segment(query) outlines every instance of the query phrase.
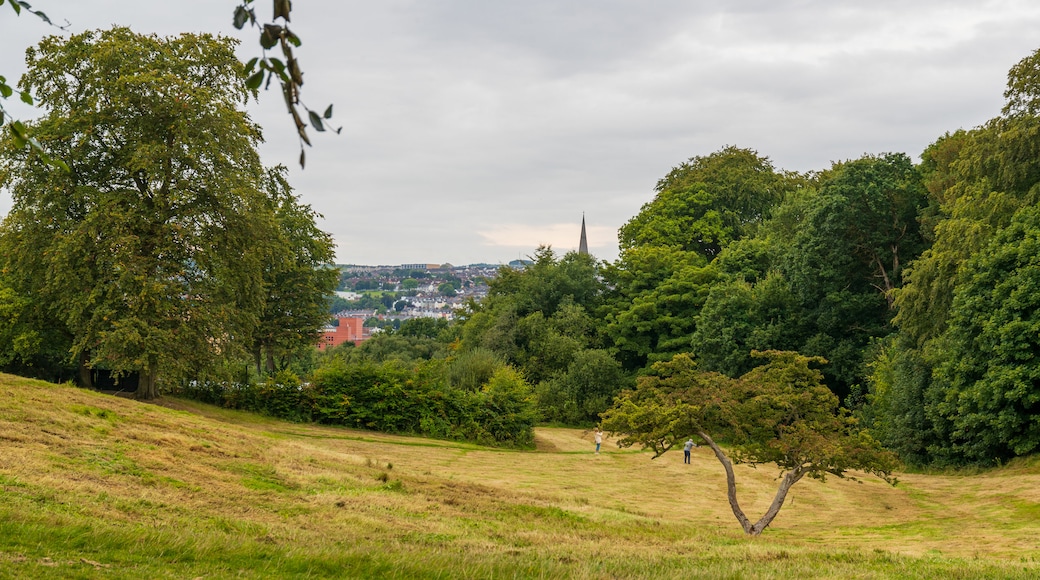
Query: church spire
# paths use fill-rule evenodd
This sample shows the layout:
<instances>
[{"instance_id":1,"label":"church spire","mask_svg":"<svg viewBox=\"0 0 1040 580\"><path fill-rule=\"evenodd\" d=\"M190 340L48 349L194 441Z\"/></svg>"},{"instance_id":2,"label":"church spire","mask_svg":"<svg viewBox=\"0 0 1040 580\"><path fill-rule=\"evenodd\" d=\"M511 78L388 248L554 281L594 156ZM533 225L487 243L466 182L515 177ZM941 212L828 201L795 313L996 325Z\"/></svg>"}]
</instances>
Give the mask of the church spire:
<instances>
[{"instance_id":1,"label":"church spire","mask_svg":"<svg viewBox=\"0 0 1040 580\"><path fill-rule=\"evenodd\" d=\"M586 230L584 214L583 213L582 220L580 239L578 253L584 255L588 255L588 247L586 235Z\"/></svg>"}]
</instances>

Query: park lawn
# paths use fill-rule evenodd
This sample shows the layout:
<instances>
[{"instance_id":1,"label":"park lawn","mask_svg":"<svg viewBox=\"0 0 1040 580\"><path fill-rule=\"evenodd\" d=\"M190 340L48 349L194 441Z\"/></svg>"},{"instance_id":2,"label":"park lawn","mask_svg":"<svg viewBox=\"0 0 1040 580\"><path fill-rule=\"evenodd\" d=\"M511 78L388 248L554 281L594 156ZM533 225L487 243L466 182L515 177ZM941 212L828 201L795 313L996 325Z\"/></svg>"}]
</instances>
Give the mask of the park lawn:
<instances>
[{"instance_id":1,"label":"park lawn","mask_svg":"<svg viewBox=\"0 0 1040 580\"><path fill-rule=\"evenodd\" d=\"M873 478L799 482L775 521L760 538L745 537L726 503L724 471L707 448L695 449L692 465L683 465L681 452L650 461L650 453L619 449L608 439L600 456L592 453L591 433L573 429L539 428L534 451L494 449L468 444L285 422L176 399L150 404L0 374L0 578L60 577L65 578L769 578L773 577L1030 578L1040 575L1040 465L1034 459L975 474L901 474L895 488ZM736 466L740 499L748 514L756 519L770 502L777 485L775 468Z\"/></svg>"}]
</instances>

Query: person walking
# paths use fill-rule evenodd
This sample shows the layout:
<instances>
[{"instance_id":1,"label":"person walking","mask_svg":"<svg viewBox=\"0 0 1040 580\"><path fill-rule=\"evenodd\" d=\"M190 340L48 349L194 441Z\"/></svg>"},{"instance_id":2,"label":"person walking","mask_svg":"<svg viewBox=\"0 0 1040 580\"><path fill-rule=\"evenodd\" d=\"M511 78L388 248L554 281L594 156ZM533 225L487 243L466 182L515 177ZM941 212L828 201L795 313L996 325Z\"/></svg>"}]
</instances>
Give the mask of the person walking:
<instances>
[{"instance_id":1,"label":"person walking","mask_svg":"<svg viewBox=\"0 0 1040 580\"><path fill-rule=\"evenodd\" d=\"M691 437L684 445L684 464L691 464L691 449L696 446Z\"/></svg>"},{"instance_id":2,"label":"person walking","mask_svg":"<svg viewBox=\"0 0 1040 580\"><path fill-rule=\"evenodd\" d=\"M594 434L595 448L595 453L599 455L602 441L602 431L597 427Z\"/></svg>"}]
</instances>

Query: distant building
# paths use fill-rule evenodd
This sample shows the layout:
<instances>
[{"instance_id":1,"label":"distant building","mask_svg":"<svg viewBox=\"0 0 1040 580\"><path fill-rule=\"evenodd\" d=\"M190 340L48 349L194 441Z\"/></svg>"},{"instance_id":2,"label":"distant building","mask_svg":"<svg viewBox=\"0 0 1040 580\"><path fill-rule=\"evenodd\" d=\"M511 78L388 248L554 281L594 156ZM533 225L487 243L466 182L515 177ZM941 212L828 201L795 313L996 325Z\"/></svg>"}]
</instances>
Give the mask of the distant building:
<instances>
[{"instance_id":1,"label":"distant building","mask_svg":"<svg viewBox=\"0 0 1040 580\"><path fill-rule=\"evenodd\" d=\"M371 337L371 329L364 327L365 319L360 317L338 317L338 326L328 327L324 330L318 344L319 350L324 350L348 342L352 342L356 345L360 345L364 341Z\"/></svg>"},{"instance_id":2,"label":"distant building","mask_svg":"<svg viewBox=\"0 0 1040 580\"><path fill-rule=\"evenodd\" d=\"M589 255L586 235L586 231L585 218L583 213L582 220L580 238L578 253L582 255Z\"/></svg>"}]
</instances>

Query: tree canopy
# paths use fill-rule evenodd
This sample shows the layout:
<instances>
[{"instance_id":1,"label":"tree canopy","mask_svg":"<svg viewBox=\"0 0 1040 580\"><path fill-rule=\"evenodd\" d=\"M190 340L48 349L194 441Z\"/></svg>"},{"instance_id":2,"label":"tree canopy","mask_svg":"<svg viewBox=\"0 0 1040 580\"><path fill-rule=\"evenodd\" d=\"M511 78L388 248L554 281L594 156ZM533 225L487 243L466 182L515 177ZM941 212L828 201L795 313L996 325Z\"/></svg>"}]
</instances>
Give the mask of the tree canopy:
<instances>
[{"instance_id":1,"label":"tree canopy","mask_svg":"<svg viewBox=\"0 0 1040 580\"><path fill-rule=\"evenodd\" d=\"M674 168L657 183L655 199L644 205L640 212L619 230L619 239L622 250L638 246L666 246L694 252L711 259L724 247L733 241L749 234L768 214L770 209L783 198L786 185L784 176L776 173L770 161L753 150L730 146L709 155L694 157Z\"/></svg>"},{"instance_id":2,"label":"tree canopy","mask_svg":"<svg viewBox=\"0 0 1040 580\"><path fill-rule=\"evenodd\" d=\"M36 95L46 114L30 128L47 150L68 161L69 171L55 171L21 148L16 138L5 140L0 161L0 178L11 184L14 205L3 223L2 245L9 250L2 258L9 282L21 295L32 295L71 335L70 351L83 367L103 367L119 373L141 372L140 397L156 397L160 370L179 377L240 349L257 329L271 293L265 293L265 267L275 265L293 247L287 235L291 194L263 181L265 174L256 152L260 130L239 107L252 92L240 82L240 68L231 39L189 34L173 38L139 35L123 27L64 38L49 37L27 52L28 71L22 84ZM304 233L312 249L322 246L322 238L311 228ZM324 249L306 257L320 261L328 258L328 240ZM313 226L313 215L304 210L295 217ZM322 299L325 288L309 287Z\"/></svg>"}]
</instances>

